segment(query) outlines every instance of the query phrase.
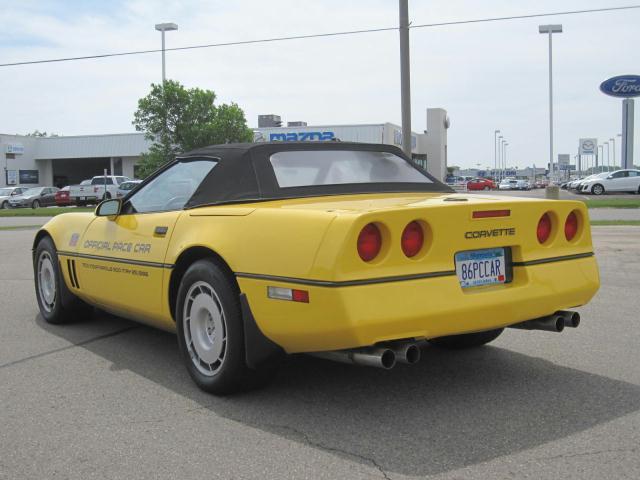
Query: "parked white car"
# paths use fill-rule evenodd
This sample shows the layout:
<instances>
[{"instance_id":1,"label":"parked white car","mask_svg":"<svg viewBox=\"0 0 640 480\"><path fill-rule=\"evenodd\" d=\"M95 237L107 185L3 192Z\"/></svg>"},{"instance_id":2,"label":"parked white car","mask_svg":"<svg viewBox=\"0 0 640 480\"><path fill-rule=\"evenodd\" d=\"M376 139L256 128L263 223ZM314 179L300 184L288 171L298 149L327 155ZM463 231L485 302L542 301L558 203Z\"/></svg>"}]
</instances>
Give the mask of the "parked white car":
<instances>
[{"instance_id":1,"label":"parked white car","mask_svg":"<svg viewBox=\"0 0 640 480\"><path fill-rule=\"evenodd\" d=\"M517 185L518 181L515 179L513 179L506 178L502 180L498 186L499 191L500 190L513 190L517 189Z\"/></svg>"},{"instance_id":2,"label":"parked white car","mask_svg":"<svg viewBox=\"0 0 640 480\"><path fill-rule=\"evenodd\" d=\"M582 193L590 193L596 195L601 195L610 192L627 192L640 194L640 170L629 169L619 170L590 179L582 181L579 191Z\"/></svg>"},{"instance_id":3,"label":"parked white car","mask_svg":"<svg viewBox=\"0 0 640 480\"><path fill-rule=\"evenodd\" d=\"M97 203L105 199L116 198L119 185L126 181L130 181L129 177L119 176L107 176L101 175L93 177L90 181L85 180L78 185L74 185L70 187L69 197L75 204L80 206L93 203Z\"/></svg>"},{"instance_id":4,"label":"parked white car","mask_svg":"<svg viewBox=\"0 0 640 480\"><path fill-rule=\"evenodd\" d=\"M118 188L116 196L118 198L122 198L125 196L138 185L143 182L141 181L143 180L129 180L131 181L126 181L121 183Z\"/></svg>"}]
</instances>

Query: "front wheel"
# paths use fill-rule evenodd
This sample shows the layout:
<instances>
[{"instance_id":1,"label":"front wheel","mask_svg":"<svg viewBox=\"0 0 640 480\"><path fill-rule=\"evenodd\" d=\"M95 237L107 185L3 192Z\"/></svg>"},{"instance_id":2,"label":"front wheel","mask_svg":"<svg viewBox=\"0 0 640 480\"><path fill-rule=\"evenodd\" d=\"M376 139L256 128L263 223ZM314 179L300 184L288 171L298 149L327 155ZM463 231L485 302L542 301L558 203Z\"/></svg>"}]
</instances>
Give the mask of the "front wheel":
<instances>
[{"instance_id":1,"label":"front wheel","mask_svg":"<svg viewBox=\"0 0 640 480\"><path fill-rule=\"evenodd\" d=\"M38 208L40 207L40 203L39 200L34 200L32 203L31 207L34 209Z\"/></svg>"},{"instance_id":2,"label":"front wheel","mask_svg":"<svg viewBox=\"0 0 640 480\"><path fill-rule=\"evenodd\" d=\"M59 267L59 263L55 247L52 240L48 237L44 237L37 245L34 258L34 275L36 295L41 315L47 323L58 324L73 322L90 316L92 308L67 291ZM68 301L63 304L63 290L67 293Z\"/></svg>"},{"instance_id":3,"label":"front wheel","mask_svg":"<svg viewBox=\"0 0 640 480\"><path fill-rule=\"evenodd\" d=\"M591 189L591 193L595 195L602 195L605 191L605 190L603 186L599 184L594 184Z\"/></svg>"},{"instance_id":4,"label":"front wheel","mask_svg":"<svg viewBox=\"0 0 640 480\"><path fill-rule=\"evenodd\" d=\"M502 333L504 329L503 328L481 332L448 336L431 339L427 340L432 344L441 348L456 350L478 347L488 343L494 340Z\"/></svg>"},{"instance_id":5,"label":"front wheel","mask_svg":"<svg viewBox=\"0 0 640 480\"><path fill-rule=\"evenodd\" d=\"M253 370L246 365L245 356L244 330L238 294L231 278L213 260L205 259L196 262L189 267L181 281L177 297L176 315L178 344L188 372L194 381L202 390L212 393L222 395L260 387L269 382L275 373L275 367Z\"/></svg>"}]
</instances>

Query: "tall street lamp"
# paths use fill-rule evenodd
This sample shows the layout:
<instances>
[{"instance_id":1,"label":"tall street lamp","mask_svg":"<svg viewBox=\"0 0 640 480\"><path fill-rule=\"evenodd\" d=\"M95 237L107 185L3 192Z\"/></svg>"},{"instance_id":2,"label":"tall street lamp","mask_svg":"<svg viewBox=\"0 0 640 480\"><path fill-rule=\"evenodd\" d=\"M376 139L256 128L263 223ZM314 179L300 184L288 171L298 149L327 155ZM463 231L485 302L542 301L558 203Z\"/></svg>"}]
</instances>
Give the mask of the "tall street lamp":
<instances>
[{"instance_id":1,"label":"tall street lamp","mask_svg":"<svg viewBox=\"0 0 640 480\"><path fill-rule=\"evenodd\" d=\"M602 144L601 144L599 145L598 146L598 150L599 154L600 164L603 168L604 167L604 163L603 152L604 148Z\"/></svg>"},{"instance_id":2,"label":"tall street lamp","mask_svg":"<svg viewBox=\"0 0 640 480\"><path fill-rule=\"evenodd\" d=\"M501 150L502 144L504 136L499 136L498 139L498 162L497 169L499 170L498 174L500 180L501 178L502 161Z\"/></svg>"},{"instance_id":3,"label":"tall street lamp","mask_svg":"<svg viewBox=\"0 0 640 480\"><path fill-rule=\"evenodd\" d=\"M624 167L622 155L622 133L618 133L616 136L616 137L620 137L621 153L621 157L620 155L621 161L621 168L625 168ZM628 168L634 168L632 159L630 165Z\"/></svg>"},{"instance_id":4,"label":"tall street lamp","mask_svg":"<svg viewBox=\"0 0 640 480\"><path fill-rule=\"evenodd\" d=\"M165 32L169 31L173 31L178 29L178 25L175 23L161 23L155 25L155 29L161 32L162 52L162 82L164 86L166 80L165 59Z\"/></svg>"},{"instance_id":5,"label":"tall street lamp","mask_svg":"<svg viewBox=\"0 0 640 480\"><path fill-rule=\"evenodd\" d=\"M505 171L506 173L507 167L507 151L506 147L510 144L507 142L505 142L503 148L503 156Z\"/></svg>"},{"instance_id":6,"label":"tall street lamp","mask_svg":"<svg viewBox=\"0 0 640 480\"><path fill-rule=\"evenodd\" d=\"M611 142L612 146L613 156L612 161L615 168L616 165L616 153L615 142L615 138L610 138L609 141Z\"/></svg>"},{"instance_id":7,"label":"tall street lamp","mask_svg":"<svg viewBox=\"0 0 640 480\"><path fill-rule=\"evenodd\" d=\"M609 142L604 142L604 146L605 144L607 148L607 169L609 172L610 168L610 155Z\"/></svg>"},{"instance_id":8,"label":"tall street lamp","mask_svg":"<svg viewBox=\"0 0 640 480\"><path fill-rule=\"evenodd\" d=\"M553 179L554 171L553 140L553 95L552 72L552 37L553 33L562 33L562 25L558 24L553 25L539 25L539 34L548 34L549 46L549 154L550 156L549 161L550 175Z\"/></svg>"},{"instance_id":9,"label":"tall street lamp","mask_svg":"<svg viewBox=\"0 0 640 480\"><path fill-rule=\"evenodd\" d=\"M497 172L498 163L497 156L497 134L500 133L500 130L495 130L494 133L494 177L496 176Z\"/></svg>"}]
</instances>

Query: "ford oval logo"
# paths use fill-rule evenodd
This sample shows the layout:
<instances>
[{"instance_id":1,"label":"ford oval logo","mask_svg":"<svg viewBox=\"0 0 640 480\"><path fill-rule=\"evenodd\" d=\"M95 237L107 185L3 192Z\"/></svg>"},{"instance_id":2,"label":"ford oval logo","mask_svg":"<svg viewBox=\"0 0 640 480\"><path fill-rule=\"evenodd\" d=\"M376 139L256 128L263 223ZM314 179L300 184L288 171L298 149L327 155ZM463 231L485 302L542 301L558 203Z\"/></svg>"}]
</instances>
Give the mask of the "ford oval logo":
<instances>
[{"instance_id":1,"label":"ford oval logo","mask_svg":"<svg viewBox=\"0 0 640 480\"><path fill-rule=\"evenodd\" d=\"M605 94L616 97L633 97L640 96L640 76L636 75L623 75L619 76L613 77L601 83L600 90Z\"/></svg>"}]
</instances>

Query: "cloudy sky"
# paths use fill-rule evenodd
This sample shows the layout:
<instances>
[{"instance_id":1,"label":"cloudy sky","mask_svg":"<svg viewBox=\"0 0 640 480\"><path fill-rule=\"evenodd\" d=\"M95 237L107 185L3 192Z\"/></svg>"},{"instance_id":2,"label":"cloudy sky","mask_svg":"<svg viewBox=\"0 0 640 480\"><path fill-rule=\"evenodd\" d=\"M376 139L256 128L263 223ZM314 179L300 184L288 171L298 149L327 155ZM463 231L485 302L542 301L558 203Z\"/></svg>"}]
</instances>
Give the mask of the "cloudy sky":
<instances>
[{"instance_id":1,"label":"cloudy sky","mask_svg":"<svg viewBox=\"0 0 640 480\"><path fill-rule=\"evenodd\" d=\"M508 154L511 165L544 165L548 158L547 39L536 31L539 23L563 23L564 33L554 37L554 68L556 153L576 154L578 137L597 137L603 142L621 131L621 101L599 93L600 81L617 74L640 73L639 10L417 29L411 31L412 97L412 120L414 132L426 129L426 107L443 107L450 113L449 165L493 165L493 130L501 129L509 143ZM160 37L153 24L168 21L179 23L179 31L167 33L168 47L393 26L398 25L397 0L325 0L318 2L291 0L261 0L91 1L0 0L0 63L159 48ZM205 49L167 53L167 77L187 85L215 90L221 102L236 101L245 111L250 126L257 126L257 114L278 113L285 120L304 120L311 124L400 123L398 33L390 32ZM136 56L0 68L0 133L26 133L37 129L67 135L129 132L136 103L161 76L160 53ZM535 2L509 0L410 0L410 19L414 24L628 5L626 0L539 0ZM619 141L616 137L616 161L620 156Z\"/></svg>"}]
</instances>

